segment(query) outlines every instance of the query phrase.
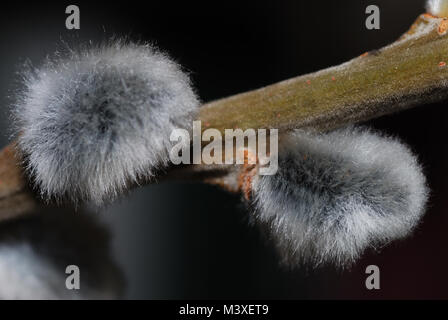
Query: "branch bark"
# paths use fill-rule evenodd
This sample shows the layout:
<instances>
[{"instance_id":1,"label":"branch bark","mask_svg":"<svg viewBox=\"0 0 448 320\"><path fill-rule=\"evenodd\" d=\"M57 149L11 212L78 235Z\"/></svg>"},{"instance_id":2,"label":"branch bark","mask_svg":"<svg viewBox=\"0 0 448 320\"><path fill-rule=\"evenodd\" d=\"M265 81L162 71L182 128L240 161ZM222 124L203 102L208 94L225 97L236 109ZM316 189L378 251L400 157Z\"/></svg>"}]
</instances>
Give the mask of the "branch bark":
<instances>
[{"instance_id":1,"label":"branch bark","mask_svg":"<svg viewBox=\"0 0 448 320\"><path fill-rule=\"evenodd\" d=\"M21 160L16 156L15 143L13 143L0 151L0 221L20 216L24 214L31 213L37 205L37 201L28 188L26 179L21 164L20 166Z\"/></svg>"},{"instance_id":2,"label":"branch bark","mask_svg":"<svg viewBox=\"0 0 448 320\"><path fill-rule=\"evenodd\" d=\"M420 16L410 30L396 42L384 48L366 53L341 65L284 81L256 90L215 101L204 105L200 113L200 119L205 124L202 128L213 127L222 131L226 128L271 128L286 129L301 128L313 130L324 130L333 129L351 123L360 122L421 104L437 101L448 97L448 60L448 38L446 34L447 20L426 14Z\"/></svg>"}]
</instances>

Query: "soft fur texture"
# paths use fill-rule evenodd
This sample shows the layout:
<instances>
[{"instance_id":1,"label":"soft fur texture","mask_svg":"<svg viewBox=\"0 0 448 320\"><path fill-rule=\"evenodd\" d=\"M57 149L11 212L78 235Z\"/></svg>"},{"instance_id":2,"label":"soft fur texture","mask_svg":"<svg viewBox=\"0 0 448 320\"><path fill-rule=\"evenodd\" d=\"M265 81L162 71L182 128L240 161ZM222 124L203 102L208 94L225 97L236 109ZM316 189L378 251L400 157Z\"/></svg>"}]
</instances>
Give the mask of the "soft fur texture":
<instances>
[{"instance_id":1,"label":"soft fur texture","mask_svg":"<svg viewBox=\"0 0 448 320\"><path fill-rule=\"evenodd\" d=\"M426 5L428 12L435 16L442 17L448 17L448 0L428 0Z\"/></svg>"},{"instance_id":2,"label":"soft fur texture","mask_svg":"<svg viewBox=\"0 0 448 320\"><path fill-rule=\"evenodd\" d=\"M45 208L42 212L38 212L26 218L5 222L0 225L0 299L111 299L121 297L124 287L124 280L123 275L112 256L108 231L96 222L91 213L75 212L73 210ZM80 290L67 290L65 281L68 276L65 272L67 265L75 265L79 267L80 273Z\"/></svg>"},{"instance_id":3,"label":"soft fur texture","mask_svg":"<svg viewBox=\"0 0 448 320\"><path fill-rule=\"evenodd\" d=\"M116 42L96 48L90 48L48 61L39 69L25 73L25 88L14 111L19 135L19 146L26 157L28 170L45 198L55 198L68 197L75 201L90 201L99 205L106 199L111 199L141 178L151 177L157 169L168 163L170 145L169 136L174 128L190 129L199 104L197 97L191 87L189 77L182 72L179 66L152 46Z\"/></svg>"},{"instance_id":4,"label":"soft fur texture","mask_svg":"<svg viewBox=\"0 0 448 320\"><path fill-rule=\"evenodd\" d=\"M50 261L39 255L27 244L15 244L11 246L0 246L0 299L5 300L27 300L31 299L35 300L74 299L94 299L107 298L90 288L80 288L83 290L68 290L65 286L66 276L63 269L56 268Z\"/></svg>"},{"instance_id":5,"label":"soft fur texture","mask_svg":"<svg viewBox=\"0 0 448 320\"><path fill-rule=\"evenodd\" d=\"M407 236L416 226L424 212L428 194L424 176L416 158L407 147L395 139L377 134L365 129L356 129L351 127L326 134L316 135L300 131L296 131L288 135L279 147L279 169L276 175L268 176L257 176L253 183L254 206L256 210L255 216L258 221L268 224L273 237L286 263L290 265L305 264L317 265L330 263L343 267L352 263L369 247L377 248L393 240Z\"/></svg>"},{"instance_id":6,"label":"soft fur texture","mask_svg":"<svg viewBox=\"0 0 448 320\"><path fill-rule=\"evenodd\" d=\"M31 299L35 298L48 299L54 299L68 297L73 294L77 291L70 291L65 288L65 283L63 270L56 271L53 266L39 256L26 244L9 246L0 246L0 299Z\"/></svg>"}]
</instances>

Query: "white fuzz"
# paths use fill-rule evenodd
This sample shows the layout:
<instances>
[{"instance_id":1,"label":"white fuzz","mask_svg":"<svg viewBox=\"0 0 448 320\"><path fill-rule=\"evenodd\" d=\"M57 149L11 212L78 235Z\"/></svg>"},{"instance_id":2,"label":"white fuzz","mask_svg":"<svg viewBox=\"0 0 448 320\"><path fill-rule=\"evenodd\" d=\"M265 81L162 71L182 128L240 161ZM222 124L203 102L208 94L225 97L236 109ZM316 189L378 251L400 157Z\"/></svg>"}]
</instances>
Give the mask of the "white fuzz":
<instances>
[{"instance_id":1,"label":"white fuzz","mask_svg":"<svg viewBox=\"0 0 448 320\"><path fill-rule=\"evenodd\" d=\"M0 227L0 299L109 299L121 297L124 287L123 276L111 254L109 233L90 214L77 211L58 209L47 208L35 212L26 218L2 223ZM66 286L66 278L74 275L65 273L68 265L75 265L79 267L79 278L80 288L76 290L69 290Z\"/></svg>"},{"instance_id":2,"label":"white fuzz","mask_svg":"<svg viewBox=\"0 0 448 320\"><path fill-rule=\"evenodd\" d=\"M427 3L427 8L428 12L435 16L440 17L448 17L448 0L428 0Z\"/></svg>"},{"instance_id":3,"label":"white fuzz","mask_svg":"<svg viewBox=\"0 0 448 320\"><path fill-rule=\"evenodd\" d=\"M111 199L142 177L147 178L153 176L156 170L168 163L171 131L177 127L190 129L199 104L198 100L190 85L190 81L177 64L151 46L117 42L105 46L71 53L66 57L47 62L44 66L25 75L25 88L14 111L19 135L19 146L26 157L28 169L45 198L68 197L75 201L91 201L100 205L105 199Z\"/></svg>"},{"instance_id":4,"label":"white fuzz","mask_svg":"<svg viewBox=\"0 0 448 320\"><path fill-rule=\"evenodd\" d=\"M269 224L272 235L284 258L284 262L290 264L308 264L317 265L331 263L340 266L350 265L368 248L377 248L393 240L407 236L418 223L424 211L428 193L424 176L416 158L406 146L394 139L377 134L365 129L356 129L351 127L319 135L296 131L288 135L279 147L279 169L276 175L256 177L253 184L254 203L257 220Z\"/></svg>"},{"instance_id":5,"label":"white fuzz","mask_svg":"<svg viewBox=\"0 0 448 320\"><path fill-rule=\"evenodd\" d=\"M115 296L97 292L84 285L78 290L68 290L65 285L66 278L65 269L57 267L43 256L36 254L32 248L26 244L15 244L4 245L3 243L0 247L0 299L16 300L33 299L45 300L50 299L97 299L114 298Z\"/></svg>"}]
</instances>

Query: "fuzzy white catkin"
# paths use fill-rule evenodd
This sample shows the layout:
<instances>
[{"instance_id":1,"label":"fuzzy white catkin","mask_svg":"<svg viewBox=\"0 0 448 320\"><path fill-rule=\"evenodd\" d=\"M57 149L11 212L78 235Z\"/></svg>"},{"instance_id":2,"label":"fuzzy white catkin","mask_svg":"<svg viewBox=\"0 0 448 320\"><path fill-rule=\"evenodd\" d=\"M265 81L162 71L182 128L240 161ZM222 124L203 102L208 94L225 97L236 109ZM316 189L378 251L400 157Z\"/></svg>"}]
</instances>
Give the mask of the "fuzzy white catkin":
<instances>
[{"instance_id":1,"label":"fuzzy white catkin","mask_svg":"<svg viewBox=\"0 0 448 320\"><path fill-rule=\"evenodd\" d=\"M56 266L49 260L38 254L26 243L18 244L0 245L0 299L5 300L27 300L31 299L36 300L73 299L108 299L115 298L115 295L97 291L85 285L79 290L68 290L65 285L66 277L65 270Z\"/></svg>"},{"instance_id":2,"label":"fuzzy white catkin","mask_svg":"<svg viewBox=\"0 0 448 320\"><path fill-rule=\"evenodd\" d=\"M115 197L139 179L152 177L155 171L168 163L171 131L176 128L190 129L198 109L199 102L191 86L189 77L166 55L150 45L141 45L116 41L103 46L70 52L67 56L48 60L43 66L25 73L25 88L20 95L14 111L19 139L19 147L25 156L28 169L44 198L70 198L74 201L88 201L98 204Z\"/></svg>"},{"instance_id":3,"label":"fuzzy white catkin","mask_svg":"<svg viewBox=\"0 0 448 320\"><path fill-rule=\"evenodd\" d=\"M448 0L428 0L427 3L426 7L429 13L430 13L435 16L440 17L448 17Z\"/></svg>"},{"instance_id":4,"label":"fuzzy white catkin","mask_svg":"<svg viewBox=\"0 0 448 320\"><path fill-rule=\"evenodd\" d=\"M272 236L284 260L287 265L311 265L332 264L343 267L352 264L368 248L378 248L393 240L405 237L415 228L424 212L428 191L422 170L416 158L406 146L395 139L383 136L368 130L350 127L325 134L313 134L300 131L293 132L282 141L279 147L279 168L277 174L270 176L257 176L253 183L255 216L258 221L269 225Z\"/></svg>"},{"instance_id":5,"label":"fuzzy white catkin","mask_svg":"<svg viewBox=\"0 0 448 320\"><path fill-rule=\"evenodd\" d=\"M112 254L109 232L88 212L46 207L37 211L25 218L17 221L3 222L0 227L0 299L116 299L122 296L125 286L123 275ZM79 289L69 290L66 286L67 277L73 277L73 273L66 274L66 267L73 264L79 268ZM68 278L70 284L73 278Z\"/></svg>"}]
</instances>

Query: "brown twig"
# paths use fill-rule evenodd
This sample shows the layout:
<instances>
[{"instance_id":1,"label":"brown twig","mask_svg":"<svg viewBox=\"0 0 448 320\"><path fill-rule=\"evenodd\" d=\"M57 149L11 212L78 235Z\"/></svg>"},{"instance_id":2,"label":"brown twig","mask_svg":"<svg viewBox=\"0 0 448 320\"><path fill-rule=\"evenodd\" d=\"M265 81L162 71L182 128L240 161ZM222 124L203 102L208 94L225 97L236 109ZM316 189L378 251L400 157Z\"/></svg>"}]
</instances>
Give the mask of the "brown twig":
<instances>
[{"instance_id":1,"label":"brown twig","mask_svg":"<svg viewBox=\"0 0 448 320\"><path fill-rule=\"evenodd\" d=\"M28 189L26 180L20 163L20 159L16 156L15 143L13 143L0 151L0 220L7 219L31 212L36 206L37 202L32 194Z\"/></svg>"}]
</instances>

